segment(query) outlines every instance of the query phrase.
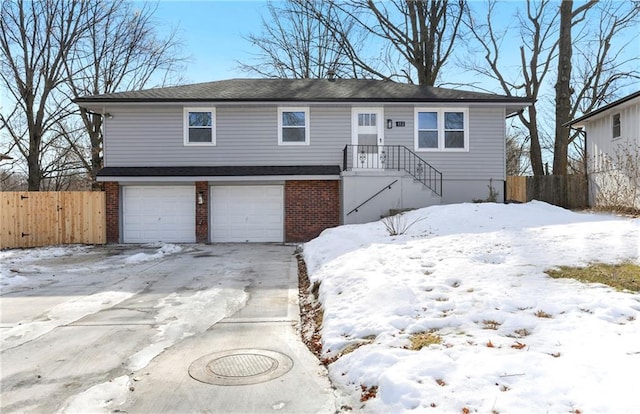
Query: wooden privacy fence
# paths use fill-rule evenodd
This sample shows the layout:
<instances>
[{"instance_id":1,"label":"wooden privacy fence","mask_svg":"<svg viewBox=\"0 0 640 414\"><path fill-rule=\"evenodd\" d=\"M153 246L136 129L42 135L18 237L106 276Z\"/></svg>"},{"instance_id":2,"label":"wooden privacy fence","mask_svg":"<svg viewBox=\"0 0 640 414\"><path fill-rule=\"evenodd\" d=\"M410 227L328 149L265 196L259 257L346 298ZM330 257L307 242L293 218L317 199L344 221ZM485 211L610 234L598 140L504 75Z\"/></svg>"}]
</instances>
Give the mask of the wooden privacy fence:
<instances>
[{"instance_id":1,"label":"wooden privacy fence","mask_svg":"<svg viewBox=\"0 0 640 414\"><path fill-rule=\"evenodd\" d=\"M0 248L19 248L45 246L63 244L105 244L106 238L105 192L0 192Z\"/></svg>"},{"instance_id":2,"label":"wooden privacy fence","mask_svg":"<svg viewBox=\"0 0 640 414\"><path fill-rule=\"evenodd\" d=\"M511 176L507 177L506 201L527 202L533 200L538 200L566 208L571 208L571 209L588 207L588 181L586 175L570 175L566 176L552 175L546 175L542 176Z\"/></svg>"}]
</instances>

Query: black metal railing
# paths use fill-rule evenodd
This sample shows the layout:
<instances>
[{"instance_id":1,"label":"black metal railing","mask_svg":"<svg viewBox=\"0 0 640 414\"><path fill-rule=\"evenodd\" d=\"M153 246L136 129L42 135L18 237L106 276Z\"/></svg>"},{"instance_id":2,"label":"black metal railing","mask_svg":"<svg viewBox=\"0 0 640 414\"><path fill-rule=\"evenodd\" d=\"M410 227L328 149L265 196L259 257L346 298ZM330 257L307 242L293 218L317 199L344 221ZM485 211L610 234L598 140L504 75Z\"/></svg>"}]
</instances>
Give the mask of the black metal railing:
<instances>
[{"instance_id":1,"label":"black metal railing","mask_svg":"<svg viewBox=\"0 0 640 414\"><path fill-rule=\"evenodd\" d=\"M343 151L343 171L351 170L366 169L388 170L405 171L439 196L442 196L442 173L428 163L408 148L404 146L394 145L346 145Z\"/></svg>"},{"instance_id":2,"label":"black metal railing","mask_svg":"<svg viewBox=\"0 0 640 414\"><path fill-rule=\"evenodd\" d=\"M396 178L396 180L386 185L380 190L374 194L366 200L353 209L347 213L347 216L355 212L358 212L359 208L361 207L376 197L383 192L388 189L390 190L391 188L398 180Z\"/></svg>"}]
</instances>

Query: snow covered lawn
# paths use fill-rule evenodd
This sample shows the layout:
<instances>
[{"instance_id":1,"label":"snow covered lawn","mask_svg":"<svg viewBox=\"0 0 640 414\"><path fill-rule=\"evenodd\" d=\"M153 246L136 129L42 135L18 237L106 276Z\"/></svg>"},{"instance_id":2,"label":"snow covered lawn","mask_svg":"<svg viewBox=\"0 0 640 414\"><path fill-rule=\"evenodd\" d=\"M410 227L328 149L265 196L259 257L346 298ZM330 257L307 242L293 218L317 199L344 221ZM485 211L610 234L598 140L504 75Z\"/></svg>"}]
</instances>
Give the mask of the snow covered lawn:
<instances>
[{"instance_id":1,"label":"snow covered lawn","mask_svg":"<svg viewBox=\"0 0 640 414\"><path fill-rule=\"evenodd\" d=\"M437 206L405 213L406 224L416 221L404 235L390 236L382 222L338 227L326 231L303 247L311 283L320 282L319 297L324 309L322 340L324 357L337 359L328 366L332 381L352 397L350 404L367 412L528 413L607 413L640 412L636 375L640 370L640 293L620 292L606 286L548 277L543 271L561 265L586 265L592 262L618 263L624 261L640 263L640 220L598 214L576 213L539 202L521 205L467 204ZM442 342L416 350L409 349L411 337L426 332Z\"/></svg>"}]
</instances>

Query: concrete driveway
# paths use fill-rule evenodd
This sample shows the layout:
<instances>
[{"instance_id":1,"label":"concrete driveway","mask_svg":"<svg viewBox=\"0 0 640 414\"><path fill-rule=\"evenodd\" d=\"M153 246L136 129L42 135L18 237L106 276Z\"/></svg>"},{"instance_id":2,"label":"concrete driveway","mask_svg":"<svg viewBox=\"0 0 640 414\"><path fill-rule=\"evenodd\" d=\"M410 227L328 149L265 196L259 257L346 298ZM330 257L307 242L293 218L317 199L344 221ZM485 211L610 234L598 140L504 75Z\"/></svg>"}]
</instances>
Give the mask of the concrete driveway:
<instances>
[{"instance_id":1,"label":"concrete driveway","mask_svg":"<svg viewBox=\"0 0 640 414\"><path fill-rule=\"evenodd\" d=\"M296 329L299 318L296 260L291 245L252 245L123 246L61 249L56 255L15 251L1 259L0 271L11 276L0 297L0 356L1 394L0 409L3 413L18 412L239 413L331 413L336 411L335 397L325 370L299 339ZM21 255L30 255L29 260L21 260Z\"/></svg>"}]
</instances>

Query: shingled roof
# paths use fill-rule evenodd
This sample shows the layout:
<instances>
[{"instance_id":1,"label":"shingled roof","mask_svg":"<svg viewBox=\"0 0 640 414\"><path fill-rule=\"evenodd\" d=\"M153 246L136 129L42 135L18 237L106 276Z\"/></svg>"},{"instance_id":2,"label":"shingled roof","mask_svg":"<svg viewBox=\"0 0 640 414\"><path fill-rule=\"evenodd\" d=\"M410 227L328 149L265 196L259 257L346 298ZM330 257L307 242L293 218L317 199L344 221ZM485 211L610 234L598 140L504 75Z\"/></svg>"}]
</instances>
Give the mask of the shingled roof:
<instances>
[{"instance_id":1,"label":"shingled roof","mask_svg":"<svg viewBox=\"0 0 640 414\"><path fill-rule=\"evenodd\" d=\"M519 104L523 106L530 104L531 100L524 98L427 86L422 86L378 80L355 79L232 79L227 80L170 87L80 97L75 100L79 105L133 102L192 102L205 101L228 102L289 102L293 101L308 102L430 102L479 102Z\"/></svg>"},{"instance_id":2,"label":"shingled roof","mask_svg":"<svg viewBox=\"0 0 640 414\"><path fill-rule=\"evenodd\" d=\"M610 109L617 106L627 102L633 99L640 97L640 90L633 93L606 105L592 111L580 117L570 121L564 124L563 126L567 126L580 125L584 123L584 121L592 117Z\"/></svg>"}]
</instances>

